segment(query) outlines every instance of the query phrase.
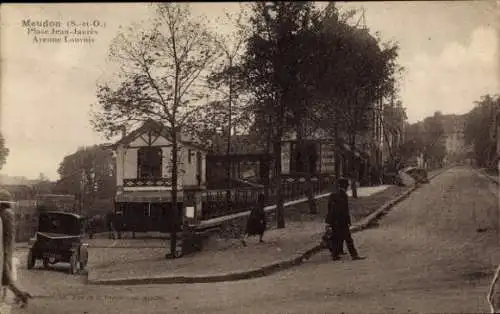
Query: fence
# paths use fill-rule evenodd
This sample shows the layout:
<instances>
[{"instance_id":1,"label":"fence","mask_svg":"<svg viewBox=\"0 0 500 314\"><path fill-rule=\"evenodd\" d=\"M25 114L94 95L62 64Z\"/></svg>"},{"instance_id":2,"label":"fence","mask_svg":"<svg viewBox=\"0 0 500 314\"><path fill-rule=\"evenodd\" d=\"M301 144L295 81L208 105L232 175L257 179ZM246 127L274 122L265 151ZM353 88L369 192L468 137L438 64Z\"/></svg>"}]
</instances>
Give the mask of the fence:
<instances>
[{"instance_id":1,"label":"fence","mask_svg":"<svg viewBox=\"0 0 500 314\"><path fill-rule=\"evenodd\" d=\"M249 210L257 204L258 195L265 192L265 188L253 187L230 189L230 197L228 199L227 190L222 189L206 191L202 199L202 220L204 220L245 211ZM282 193L285 202L305 197L307 193L307 180L303 177L288 176L283 178L282 187ZM326 176L316 176L311 179L311 183L313 194L319 194L330 188L334 180L334 177L325 175ZM276 186L270 186L268 192L267 205L275 204L277 191Z\"/></svg>"}]
</instances>

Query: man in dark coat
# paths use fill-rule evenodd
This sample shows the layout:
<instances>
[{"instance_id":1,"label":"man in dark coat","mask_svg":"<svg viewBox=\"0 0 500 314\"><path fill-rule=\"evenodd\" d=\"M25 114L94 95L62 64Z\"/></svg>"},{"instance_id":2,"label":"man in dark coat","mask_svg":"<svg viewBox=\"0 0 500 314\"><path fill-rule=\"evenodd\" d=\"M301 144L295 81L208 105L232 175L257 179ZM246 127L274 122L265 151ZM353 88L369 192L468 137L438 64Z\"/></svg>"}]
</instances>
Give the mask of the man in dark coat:
<instances>
[{"instance_id":1,"label":"man in dark coat","mask_svg":"<svg viewBox=\"0 0 500 314\"><path fill-rule=\"evenodd\" d=\"M328 203L328 214L324 222L332 228L332 239L331 252L333 260L339 260L344 240L346 244L352 259L354 260L365 259L359 256L354 244L350 231L351 221L348 203L348 197L346 192L349 185L349 180L342 178L337 181L337 190L331 194Z\"/></svg>"}]
</instances>

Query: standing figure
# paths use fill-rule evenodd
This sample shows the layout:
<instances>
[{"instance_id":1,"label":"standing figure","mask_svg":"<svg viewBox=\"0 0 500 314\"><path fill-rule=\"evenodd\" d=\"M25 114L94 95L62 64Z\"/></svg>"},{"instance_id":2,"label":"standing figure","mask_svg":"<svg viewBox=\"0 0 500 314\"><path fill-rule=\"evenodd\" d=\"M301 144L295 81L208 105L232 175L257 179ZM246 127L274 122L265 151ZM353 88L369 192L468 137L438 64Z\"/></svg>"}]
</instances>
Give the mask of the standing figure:
<instances>
[{"instance_id":1,"label":"standing figure","mask_svg":"<svg viewBox=\"0 0 500 314\"><path fill-rule=\"evenodd\" d=\"M242 244L246 247L246 240L248 236L259 235L259 242L263 244L263 236L266 229L266 220L264 208L265 206L265 197L263 194L259 194L258 199L257 206L253 208L248 219L244 235L243 234Z\"/></svg>"},{"instance_id":2,"label":"standing figure","mask_svg":"<svg viewBox=\"0 0 500 314\"><path fill-rule=\"evenodd\" d=\"M1 279L2 288L8 289L14 293L17 302L23 307L27 305L28 299L32 297L29 293L21 290L16 283L13 265L14 261L13 259L15 248L15 217L10 204L13 204L11 194L4 190L0 190L0 238L1 236L0 245L0 264L2 270Z\"/></svg>"},{"instance_id":3,"label":"standing figure","mask_svg":"<svg viewBox=\"0 0 500 314\"><path fill-rule=\"evenodd\" d=\"M342 249L343 243L345 241L350 254L353 260L365 259L359 256L354 244L350 231L351 221L348 203L348 197L346 192L350 182L344 178L339 178L337 185L337 191L331 194L328 203L328 214L324 222L332 228L332 249L331 251L333 260L339 260Z\"/></svg>"},{"instance_id":4,"label":"standing figure","mask_svg":"<svg viewBox=\"0 0 500 314\"><path fill-rule=\"evenodd\" d=\"M122 234L124 227L124 220L123 213L122 211L118 211L114 216L114 220L113 220L116 236L117 234L118 239L122 239Z\"/></svg>"},{"instance_id":5,"label":"standing figure","mask_svg":"<svg viewBox=\"0 0 500 314\"><path fill-rule=\"evenodd\" d=\"M106 215L106 222L108 233L108 238L111 239L116 239L115 232L114 221L113 223L115 214L112 212L108 212Z\"/></svg>"}]
</instances>

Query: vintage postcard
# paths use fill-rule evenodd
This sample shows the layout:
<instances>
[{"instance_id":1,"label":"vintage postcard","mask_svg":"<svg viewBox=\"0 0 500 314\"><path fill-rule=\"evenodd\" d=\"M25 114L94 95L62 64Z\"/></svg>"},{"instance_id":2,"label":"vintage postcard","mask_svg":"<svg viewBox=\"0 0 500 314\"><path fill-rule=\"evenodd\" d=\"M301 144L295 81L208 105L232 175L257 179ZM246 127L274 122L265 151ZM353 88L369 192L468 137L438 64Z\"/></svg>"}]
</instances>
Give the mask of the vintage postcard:
<instances>
[{"instance_id":1,"label":"vintage postcard","mask_svg":"<svg viewBox=\"0 0 500 314\"><path fill-rule=\"evenodd\" d=\"M500 313L500 211L499 186L500 148L499 3L482 1L270 2L5 3L0 5L0 237L0 313L273 313Z\"/></svg>"}]
</instances>

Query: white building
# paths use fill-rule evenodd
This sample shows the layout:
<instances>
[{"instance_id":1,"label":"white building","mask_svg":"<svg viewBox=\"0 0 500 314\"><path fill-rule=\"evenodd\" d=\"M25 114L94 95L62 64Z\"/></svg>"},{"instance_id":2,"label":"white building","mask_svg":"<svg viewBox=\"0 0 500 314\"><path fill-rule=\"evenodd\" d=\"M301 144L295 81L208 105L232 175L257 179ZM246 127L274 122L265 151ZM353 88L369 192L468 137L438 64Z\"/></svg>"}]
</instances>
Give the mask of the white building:
<instances>
[{"instance_id":1,"label":"white building","mask_svg":"<svg viewBox=\"0 0 500 314\"><path fill-rule=\"evenodd\" d=\"M114 145L116 156L116 162L117 194L115 200L115 210L123 214L126 230L143 232L144 231L155 231L166 232L170 231L172 212L172 182L171 178L172 164L172 147L171 138L167 128L158 122L148 120L142 126L125 136ZM201 198L194 199L192 192L203 191L206 187L205 169L206 165L206 149L193 142L188 136L182 134L178 141L178 185L177 206L180 216L187 202L196 204L197 213L201 215Z\"/></svg>"}]
</instances>

